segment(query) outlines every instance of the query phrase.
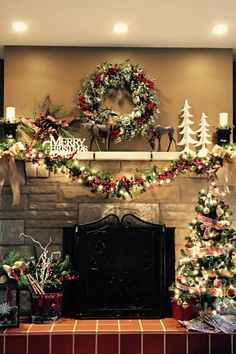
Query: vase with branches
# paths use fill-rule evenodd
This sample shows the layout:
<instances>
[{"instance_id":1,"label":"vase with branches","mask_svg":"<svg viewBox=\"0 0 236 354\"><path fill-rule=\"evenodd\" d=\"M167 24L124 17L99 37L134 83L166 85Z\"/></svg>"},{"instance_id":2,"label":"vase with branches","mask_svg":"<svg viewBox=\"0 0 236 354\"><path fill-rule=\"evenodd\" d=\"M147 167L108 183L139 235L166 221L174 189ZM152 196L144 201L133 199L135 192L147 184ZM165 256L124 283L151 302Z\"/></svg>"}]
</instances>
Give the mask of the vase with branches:
<instances>
[{"instance_id":1,"label":"vase with branches","mask_svg":"<svg viewBox=\"0 0 236 354\"><path fill-rule=\"evenodd\" d=\"M32 322L40 323L55 320L61 315L61 307L63 295L63 290L65 282L78 278L73 274L69 255L62 258L61 251L56 251L50 252L51 238L45 246L32 236L21 233L18 237L31 240L34 244L38 246L41 252L38 257L20 258L18 252L11 252L4 260L4 269L8 276L17 280L20 286L28 287L31 295L32 305L31 313Z\"/></svg>"}]
</instances>

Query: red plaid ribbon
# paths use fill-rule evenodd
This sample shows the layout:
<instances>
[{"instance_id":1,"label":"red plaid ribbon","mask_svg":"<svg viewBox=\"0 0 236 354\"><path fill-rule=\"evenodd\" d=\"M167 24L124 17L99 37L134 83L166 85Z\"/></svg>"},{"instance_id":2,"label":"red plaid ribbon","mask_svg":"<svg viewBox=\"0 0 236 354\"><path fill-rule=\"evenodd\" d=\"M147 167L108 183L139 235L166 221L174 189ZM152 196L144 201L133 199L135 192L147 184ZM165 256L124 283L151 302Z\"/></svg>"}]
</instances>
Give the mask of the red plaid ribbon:
<instances>
[{"instance_id":1,"label":"red plaid ribbon","mask_svg":"<svg viewBox=\"0 0 236 354\"><path fill-rule=\"evenodd\" d=\"M220 230L225 229L228 227L227 223L223 223L214 219L206 217L200 214L197 214L197 217L200 222L202 222L201 228L203 229L205 228L204 234L203 237L204 239L208 239L209 237L209 233L211 228L214 228Z\"/></svg>"}]
</instances>

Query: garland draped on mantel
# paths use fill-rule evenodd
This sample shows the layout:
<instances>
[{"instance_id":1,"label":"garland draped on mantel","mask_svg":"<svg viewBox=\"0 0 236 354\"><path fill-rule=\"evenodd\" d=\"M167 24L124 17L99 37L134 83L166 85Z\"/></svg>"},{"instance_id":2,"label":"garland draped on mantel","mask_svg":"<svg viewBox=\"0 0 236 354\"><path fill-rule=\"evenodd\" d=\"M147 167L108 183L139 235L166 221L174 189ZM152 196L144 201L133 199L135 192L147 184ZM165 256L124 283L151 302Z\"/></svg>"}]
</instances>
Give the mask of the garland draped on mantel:
<instances>
[{"instance_id":1,"label":"garland draped on mantel","mask_svg":"<svg viewBox=\"0 0 236 354\"><path fill-rule=\"evenodd\" d=\"M175 179L178 175L190 172L197 175L205 175L210 179L216 179L216 174L219 168L226 166L226 175L225 180L227 185L229 169L227 165L236 166L236 151L235 147L228 149L215 145L211 152L205 157L200 157L196 154L182 154L176 160L172 161L168 167L160 168L154 164L150 170L137 170L134 176L128 177L129 176L116 177L109 173L97 172L74 157L77 151L64 157L57 154L51 155L43 149L39 150L24 147L23 144L19 147L19 143L15 143L9 150L14 151L13 155L15 159L19 159L36 164L44 165L50 172L59 169L69 170L69 176L72 182L76 182L90 189L91 192L100 194L107 198L116 198L130 199L135 195L144 192L157 186L161 186L166 183L168 184ZM19 183L13 183L12 186L14 204L20 203L18 197L16 202L15 193L19 194ZM8 152L5 149L4 155ZM3 157L3 150L0 154ZM4 181L0 181L2 185Z\"/></svg>"},{"instance_id":2,"label":"garland draped on mantel","mask_svg":"<svg viewBox=\"0 0 236 354\"><path fill-rule=\"evenodd\" d=\"M134 176L129 177L125 176L117 178L110 173L98 172L83 164L79 160L73 159L74 154L69 155L65 158L58 155L51 156L48 154L43 156L43 162L50 171L58 169L67 169L69 172L69 176L72 182L76 182L90 189L94 193L98 193L108 198L116 198L130 199L136 194L144 192L157 186L161 186L165 183L170 183L176 176L190 172L199 175L205 175L210 179L215 179L217 170L230 162L236 163L236 151L227 150L217 145L211 151L206 157L200 157L196 154L182 154L175 160L171 162L169 166L161 169L155 163L150 170L137 170ZM37 164L42 162L42 153L32 155L32 151L26 151L25 157Z\"/></svg>"}]
</instances>

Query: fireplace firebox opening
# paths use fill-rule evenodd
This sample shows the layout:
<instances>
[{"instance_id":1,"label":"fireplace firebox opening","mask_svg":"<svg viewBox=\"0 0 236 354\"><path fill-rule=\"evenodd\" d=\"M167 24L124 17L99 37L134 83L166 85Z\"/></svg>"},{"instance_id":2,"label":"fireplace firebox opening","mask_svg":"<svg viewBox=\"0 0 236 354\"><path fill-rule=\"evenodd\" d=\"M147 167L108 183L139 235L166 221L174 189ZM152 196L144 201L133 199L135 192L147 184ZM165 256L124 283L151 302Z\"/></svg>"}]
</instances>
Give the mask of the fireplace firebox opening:
<instances>
[{"instance_id":1,"label":"fireplace firebox opening","mask_svg":"<svg viewBox=\"0 0 236 354\"><path fill-rule=\"evenodd\" d=\"M69 254L75 271L79 274L79 279L75 282L68 284L66 288L63 309L64 315L76 318L162 318L168 316L170 309L170 304L168 298L168 288L174 279L175 256L174 247L174 228L167 228L162 224L154 224L143 220L131 214L126 214L120 219L114 214L110 214L105 217L94 222L63 229L63 248L64 254Z\"/></svg>"}]
</instances>

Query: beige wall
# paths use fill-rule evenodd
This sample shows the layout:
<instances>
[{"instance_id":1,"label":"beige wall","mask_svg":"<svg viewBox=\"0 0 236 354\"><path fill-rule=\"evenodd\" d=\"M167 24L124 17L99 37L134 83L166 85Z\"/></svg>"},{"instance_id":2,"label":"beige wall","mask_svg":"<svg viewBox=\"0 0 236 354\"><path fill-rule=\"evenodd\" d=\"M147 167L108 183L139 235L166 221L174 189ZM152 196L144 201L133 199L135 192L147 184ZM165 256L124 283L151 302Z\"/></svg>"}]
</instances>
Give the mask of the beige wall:
<instances>
[{"instance_id":1,"label":"beige wall","mask_svg":"<svg viewBox=\"0 0 236 354\"><path fill-rule=\"evenodd\" d=\"M92 73L98 65L105 59L109 62L120 63L128 59L133 63L139 63L149 75L155 77L160 103L160 110L159 125L173 125L176 129L179 121L178 117L186 97L192 107L191 111L195 124L191 127L197 130L201 113L204 112L208 115L211 126L211 134L214 130L213 126L217 124L219 112L229 112L230 120L232 116L232 51L228 49L174 49L142 48L88 48L66 47L5 47L5 107L9 105L15 106L18 115L20 115L42 99L46 94L50 94L52 99L65 105L68 110L74 106L74 98L86 74ZM144 139L137 138L130 143L124 143L112 146L112 150L145 150L149 147ZM86 134L82 130L79 134Z\"/></svg>"}]
</instances>

